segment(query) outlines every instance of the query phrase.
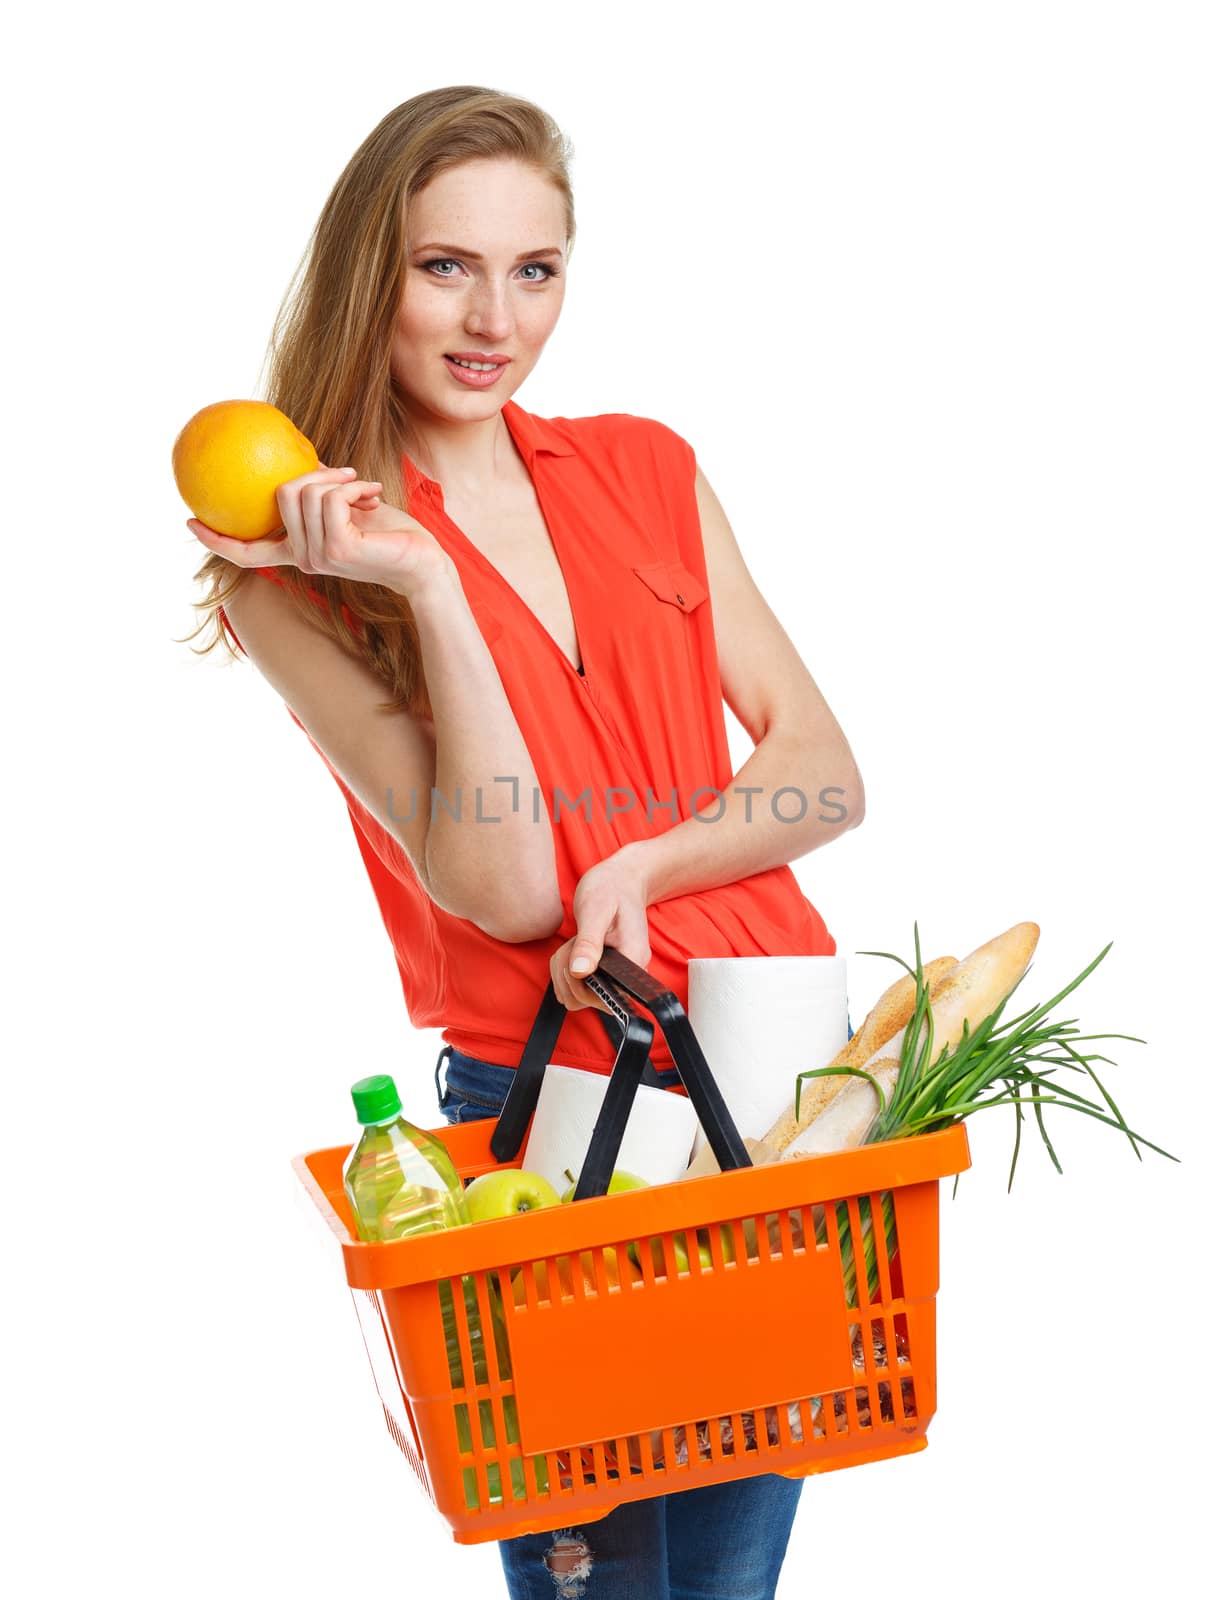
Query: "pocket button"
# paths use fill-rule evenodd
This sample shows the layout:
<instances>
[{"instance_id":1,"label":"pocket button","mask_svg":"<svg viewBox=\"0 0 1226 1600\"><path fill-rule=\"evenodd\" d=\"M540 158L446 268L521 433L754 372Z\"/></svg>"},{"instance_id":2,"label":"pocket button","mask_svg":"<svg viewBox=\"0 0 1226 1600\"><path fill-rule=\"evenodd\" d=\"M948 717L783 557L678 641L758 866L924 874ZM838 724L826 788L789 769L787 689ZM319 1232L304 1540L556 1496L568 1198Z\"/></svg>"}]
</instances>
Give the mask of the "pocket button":
<instances>
[{"instance_id":1,"label":"pocket button","mask_svg":"<svg viewBox=\"0 0 1226 1600\"><path fill-rule=\"evenodd\" d=\"M674 605L687 615L708 599L708 591L696 574L681 562L663 562L634 567L633 572L657 598L670 606Z\"/></svg>"}]
</instances>

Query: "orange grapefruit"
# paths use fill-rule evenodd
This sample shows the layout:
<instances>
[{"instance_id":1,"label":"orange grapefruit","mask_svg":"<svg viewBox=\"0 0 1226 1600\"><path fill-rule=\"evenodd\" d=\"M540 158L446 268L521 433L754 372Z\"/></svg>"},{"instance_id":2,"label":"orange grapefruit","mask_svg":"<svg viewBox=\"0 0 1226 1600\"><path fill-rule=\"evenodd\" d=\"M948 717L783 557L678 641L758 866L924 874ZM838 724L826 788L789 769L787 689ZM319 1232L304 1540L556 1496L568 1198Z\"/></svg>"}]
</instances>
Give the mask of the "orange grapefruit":
<instances>
[{"instance_id":1,"label":"orange grapefruit","mask_svg":"<svg viewBox=\"0 0 1226 1600\"><path fill-rule=\"evenodd\" d=\"M282 411L264 401L232 400L211 404L196 413L180 431L173 446L172 463L177 488L196 518L215 531L238 539L253 540L268 536L284 526L276 500L277 487L320 466L315 448Z\"/></svg>"}]
</instances>

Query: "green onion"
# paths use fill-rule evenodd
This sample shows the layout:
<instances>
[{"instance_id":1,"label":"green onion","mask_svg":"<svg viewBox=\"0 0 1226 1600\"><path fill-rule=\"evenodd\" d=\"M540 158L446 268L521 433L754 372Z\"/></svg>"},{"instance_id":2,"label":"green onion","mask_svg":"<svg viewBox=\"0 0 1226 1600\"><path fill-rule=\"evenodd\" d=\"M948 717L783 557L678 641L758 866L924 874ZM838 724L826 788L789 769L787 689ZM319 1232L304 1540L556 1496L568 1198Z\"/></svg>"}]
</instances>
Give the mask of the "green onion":
<instances>
[{"instance_id":1,"label":"green onion","mask_svg":"<svg viewBox=\"0 0 1226 1600\"><path fill-rule=\"evenodd\" d=\"M852 1200L837 1203L836 1212L846 1305L850 1310L858 1304L855 1257L850 1221ZM862 1243L864 1256L867 1295L870 1302L876 1294L879 1282L878 1256L872 1223L871 1202L867 1195L858 1197ZM892 1195L887 1190L880 1193L887 1260L892 1260L897 1250L895 1221ZM820 1246L827 1238L824 1213L818 1213L815 1222L815 1239Z\"/></svg>"},{"instance_id":2,"label":"green onion","mask_svg":"<svg viewBox=\"0 0 1226 1600\"><path fill-rule=\"evenodd\" d=\"M1061 1105L1123 1130L1139 1159L1138 1141L1173 1161L1179 1159L1129 1128L1091 1062L1114 1063L1111 1058L1076 1047L1111 1037L1145 1044L1129 1034L1078 1034L1074 1022L1042 1022L1043 1018L1093 971L1111 948L1110 942L1076 978L1050 1000L1005 1023L999 1020L1013 989L972 1033L964 1019L961 1040L951 1049L945 1045L935 1062L931 1060L932 1016L928 982L924 979L918 929L914 924L915 968L890 952L863 951L898 962L916 981L916 1003L902 1039L897 1080L888 1102L882 1082L860 1068L832 1067L804 1071L797 1076L796 1112L799 1116L802 1079L832 1075L856 1076L873 1083L880 1105L863 1143L878 1142L946 1128L991 1105L1013 1104L1019 1129L1008 1183L1011 1190L1020 1138L1024 1101L1031 1103L1040 1134L1057 1171L1062 1171L1043 1119L1043 1105ZM1097 1108L1094 1101L1052 1078L1059 1067L1085 1074L1091 1079L1110 1115Z\"/></svg>"},{"instance_id":3,"label":"green onion","mask_svg":"<svg viewBox=\"0 0 1226 1600\"><path fill-rule=\"evenodd\" d=\"M864 1144L902 1138L946 1128L989 1106L1013 1105L1017 1128L1007 1190L1011 1192L1020 1145L1024 1103L1032 1107L1041 1138L1057 1171L1063 1173L1043 1117L1043 1106L1062 1106L1122 1130L1140 1160L1140 1143L1174 1161L1179 1159L1129 1128L1091 1062L1115 1062L1084 1046L1107 1038L1146 1042L1123 1034L1079 1034L1074 1023L1042 1020L1098 966L1111 947L1110 942L1076 978L1050 1000L1009 1021L1000 1021L1013 989L973 1032L964 1018L961 1039L931 1061L932 1016L928 982L924 979L918 929L914 924L915 968L887 951L860 951L897 961L916 980L916 1007L903 1033L896 1084L888 1100L881 1081L859 1068L831 1067L802 1072L797 1077L796 1116L800 1112L801 1079L840 1074L868 1079L877 1091L880 1106L864 1138ZM879 1276L868 1198L860 1197L859 1205L868 1295L876 1294ZM840 1213L839 1239L848 1307L855 1305L855 1261L850 1226L844 1226ZM1053 1076L1059 1070L1078 1072L1090 1078L1106 1109ZM892 1197L882 1194L887 1250L891 1258L896 1249Z\"/></svg>"},{"instance_id":4,"label":"green onion","mask_svg":"<svg viewBox=\"0 0 1226 1600\"><path fill-rule=\"evenodd\" d=\"M1089 1043L1112 1038L1145 1044L1134 1036L1119 1034L1079 1034L1073 1022L1042 1020L1098 966L1111 947L1110 942L1079 975L1050 1000L1005 1023L1000 1020L1012 990L972 1033L964 1020L962 1038L952 1049L945 1045L935 1062L929 1061L932 1021L927 982L923 979L918 927L914 925L916 969L886 952L872 952L900 962L917 981L916 1009L904 1033L897 1081L888 1104L882 1105L867 1133L865 1144L943 1129L986 1107L1009 1104L1015 1107L1017 1135L1007 1188L1012 1189L1026 1101L1032 1106L1041 1137L1058 1172L1063 1172L1043 1120L1042 1106L1063 1106L1122 1130L1140 1160L1138 1142L1174 1161L1179 1159L1129 1128L1091 1062L1116 1063L1109 1057L1081 1048ZM1053 1075L1061 1068L1089 1076L1107 1111Z\"/></svg>"}]
</instances>

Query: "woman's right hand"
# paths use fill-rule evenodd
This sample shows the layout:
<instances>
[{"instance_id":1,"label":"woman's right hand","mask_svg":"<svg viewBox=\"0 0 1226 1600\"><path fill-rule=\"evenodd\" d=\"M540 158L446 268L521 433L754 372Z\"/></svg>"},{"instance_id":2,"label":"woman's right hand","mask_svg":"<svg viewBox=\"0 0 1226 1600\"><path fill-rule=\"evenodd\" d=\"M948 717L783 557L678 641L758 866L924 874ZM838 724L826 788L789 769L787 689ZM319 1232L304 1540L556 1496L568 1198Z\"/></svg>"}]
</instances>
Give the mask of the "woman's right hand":
<instances>
[{"instance_id":1,"label":"woman's right hand","mask_svg":"<svg viewBox=\"0 0 1226 1600\"><path fill-rule=\"evenodd\" d=\"M432 533L407 514L380 499L381 484L356 480L353 468L328 468L321 463L319 468L282 483L275 493L285 532L252 541L222 535L194 517L186 524L204 546L240 567L294 565L305 574L325 575L382 585L412 597L452 565L451 559Z\"/></svg>"}]
</instances>

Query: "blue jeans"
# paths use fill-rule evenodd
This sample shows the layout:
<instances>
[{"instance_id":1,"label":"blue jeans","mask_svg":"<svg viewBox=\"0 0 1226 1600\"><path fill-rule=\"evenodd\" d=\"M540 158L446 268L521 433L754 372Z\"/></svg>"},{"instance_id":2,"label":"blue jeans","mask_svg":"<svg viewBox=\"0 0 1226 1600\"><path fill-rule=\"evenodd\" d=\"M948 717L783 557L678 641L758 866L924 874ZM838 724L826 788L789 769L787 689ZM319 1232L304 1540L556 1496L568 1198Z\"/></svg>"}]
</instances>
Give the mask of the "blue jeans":
<instances>
[{"instance_id":1,"label":"blue jeans","mask_svg":"<svg viewBox=\"0 0 1226 1600\"><path fill-rule=\"evenodd\" d=\"M605 1517L581 1526L498 1541L508 1595L514 1600L691 1600L773 1600L804 1480L769 1473L621 1504ZM440 1113L452 1124L499 1115L515 1071L444 1047L439 1056L434 1077ZM681 1081L675 1067L658 1075L661 1088ZM446 1059L445 1088L439 1082Z\"/></svg>"}]
</instances>

